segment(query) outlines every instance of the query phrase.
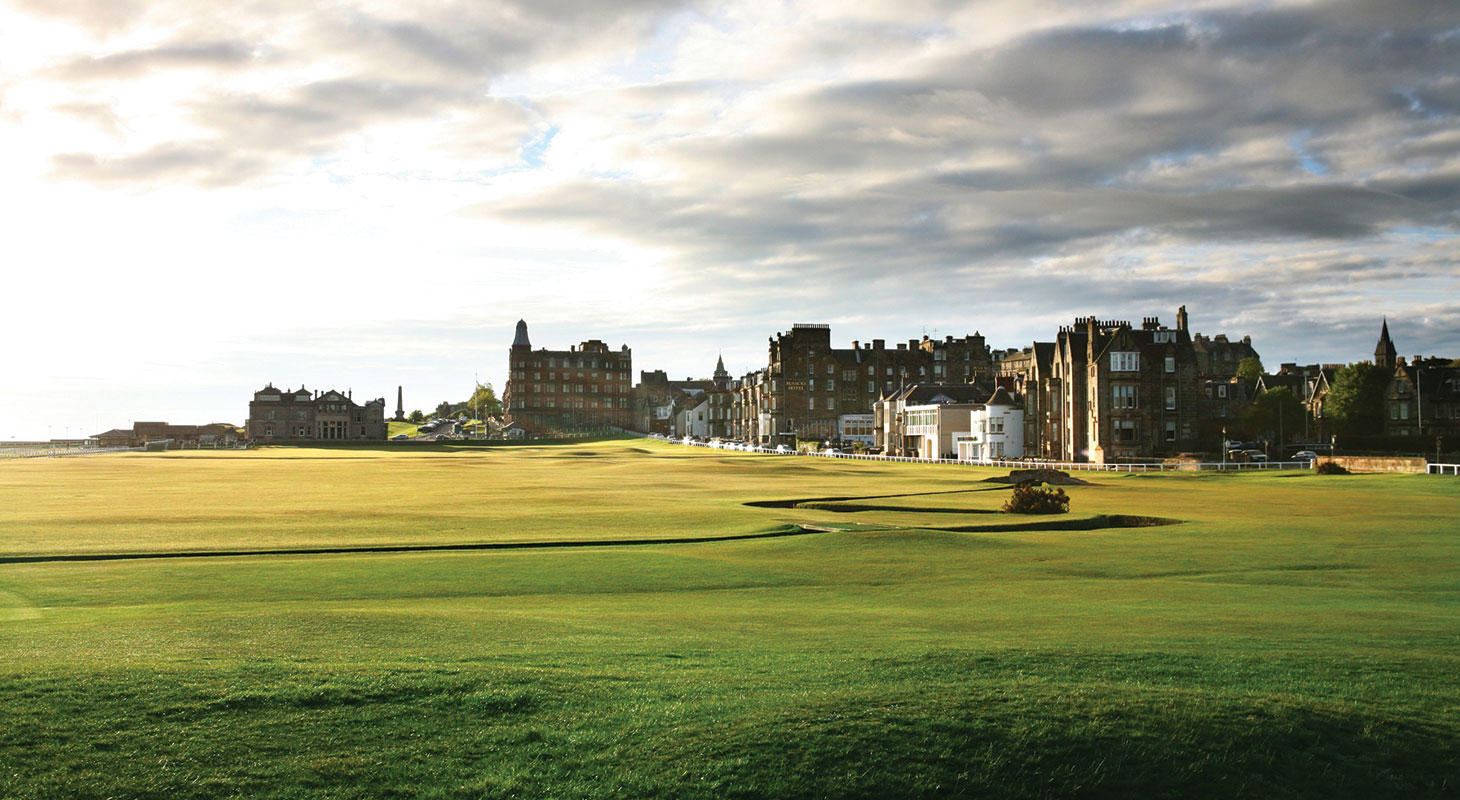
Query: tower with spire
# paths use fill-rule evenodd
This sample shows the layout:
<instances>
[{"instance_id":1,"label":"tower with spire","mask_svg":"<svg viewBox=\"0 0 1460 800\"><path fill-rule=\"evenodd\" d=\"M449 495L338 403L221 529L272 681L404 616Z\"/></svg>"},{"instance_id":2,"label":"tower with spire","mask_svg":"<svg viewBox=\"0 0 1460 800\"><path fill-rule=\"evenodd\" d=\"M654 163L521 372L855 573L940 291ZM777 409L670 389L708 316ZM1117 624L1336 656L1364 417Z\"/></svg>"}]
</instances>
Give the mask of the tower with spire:
<instances>
[{"instance_id":1,"label":"tower with spire","mask_svg":"<svg viewBox=\"0 0 1460 800\"><path fill-rule=\"evenodd\" d=\"M1387 315L1382 324L1380 337L1376 346L1374 362L1376 366L1393 370L1397 363L1397 349L1391 340L1387 325Z\"/></svg>"},{"instance_id":2,"label":"tower with spire","mask_svg":"<svg viewBox=\"0 0 1460 800\"><path fill-rule=\"evenodd\" d=\"M714 372L712 382L714 387L719 390L725 390L729 388L731 377L725 367L723 361L723 354L717 359L717 365Z\"/></svg>"}]
</instances>

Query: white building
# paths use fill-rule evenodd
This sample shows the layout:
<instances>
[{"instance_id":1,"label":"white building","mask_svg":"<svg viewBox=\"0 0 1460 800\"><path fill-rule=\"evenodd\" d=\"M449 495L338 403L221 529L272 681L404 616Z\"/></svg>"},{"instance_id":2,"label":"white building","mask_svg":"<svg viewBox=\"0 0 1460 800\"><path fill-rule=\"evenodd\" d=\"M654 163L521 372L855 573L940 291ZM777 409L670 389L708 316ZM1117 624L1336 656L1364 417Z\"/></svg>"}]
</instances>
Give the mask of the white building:
<instances>
[{"instance_id":1,"label":"white building","mask_svg":"<svg viewBox=\"0 0 1460 800\"><path fill-rule=\"evenodd\" d=\"M849 443L858 442L869 446L873 445L873 436L874 414L844 414L839 417L838 424L838 437L842 442Z\"/></svg>"},{"instance_id":2,"label":"white building","mask_svg":"<svg viewBox=\"0 0 1460 800\"><path fill-rule=\"evenodd\" d=\"M958 403L936 403L924 405L907 406L904 410L902 432L905 450L918 457L931 459L955 457L957 442L971 435L970 419L972 413L980 407L976 404Z\"/></svg>"},{"instance_id":3,"label":"white building","mask_svg":"<svg viewBox=\"0 0 1460 800\"><path fill-rule=\"evenodd\" d=\"M893 455L936 458L945 455L953 457L956 450L956 434L968 434L968 412L992 393L992 389L972 384L914 384L881 399L873 405L874 419L873 425L874 447L886 448L886 454ZM944 406L962 409L961 413L943 415L926 413L931 409Z\"/></svg>"},{"instance_id":4,"label":"white building","mask_svg":"<svg viewBox=\"0 0 1460 800\"><path fill-rule=\"evenodd\" d=\"M1024 412L1022 406L1014 400L1006 390L1000 386L987 402L971 412L969 435L956 443L958 460L979 462L1022 458L1024 454Z\"/></svg>"},{"instance_id":5,"label":"white building","mask_svg":"<svg viewBox=\"0 0 1460 800\"><path fill-rule=\"evenodd\" d=\"M673 436L692 436L707 439L709 431L709 415L710 403L708 397L704 393L700 393L691 400L685 404L675 416L672 432Z\"/></svg>"}]
</instances>

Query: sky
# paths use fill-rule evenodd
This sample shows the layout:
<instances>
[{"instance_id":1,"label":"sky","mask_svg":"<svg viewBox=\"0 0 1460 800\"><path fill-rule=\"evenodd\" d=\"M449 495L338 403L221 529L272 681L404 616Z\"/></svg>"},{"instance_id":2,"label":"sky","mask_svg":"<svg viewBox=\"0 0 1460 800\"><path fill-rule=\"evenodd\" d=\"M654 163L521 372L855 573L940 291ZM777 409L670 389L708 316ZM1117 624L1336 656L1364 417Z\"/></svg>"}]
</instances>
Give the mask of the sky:
<instances>
[{"instance_id":1,"label":"sky","mask_svg":"<svg viewBox=\"0 0 1460 800\"><path fill-rule=\"evenodd\" d=\"M590 338L633 348L635 369L707 377L720 354L735 375L766 365L766 338L799 322L830 323L834 344L980 333L999 349L1048 340L1077 316L1173 322L1184 304L1196 332L1250 337L1267 365L1370 359L1384 315L1401 355L1460 355L1460 6L1452 0L1363 2L937 1L678 2L671 0L380 1L0 0L0 362L0 439L82 436L144 420L243 423L251 393L264 386L350 389L357 400L405 393L407 411L466 398L475 379L503 386L515 321L526 318L534 346L561 349Z\"/></svg>"}]
</instances>

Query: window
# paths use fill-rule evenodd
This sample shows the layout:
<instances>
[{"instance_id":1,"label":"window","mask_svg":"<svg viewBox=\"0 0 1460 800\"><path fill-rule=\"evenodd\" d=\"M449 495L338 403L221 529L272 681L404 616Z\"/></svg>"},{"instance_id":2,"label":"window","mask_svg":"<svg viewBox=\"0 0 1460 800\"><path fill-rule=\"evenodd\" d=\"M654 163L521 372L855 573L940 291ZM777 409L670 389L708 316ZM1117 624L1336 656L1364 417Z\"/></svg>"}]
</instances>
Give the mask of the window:
<instances>
[{"instance_id":1,"label":"window","mask_svg":"<svg viewBox=\"0 0 1460 800\"><path fill-rule=\"evenodd\" d=\"M835 365L831 363L826 364L826 371L828 375L835 375Z\"/></svg>"},{"instance_id":2,"label":"window","mask_svg":"<svg viewBox=\"0 0 1460 800\"><path fill-rule=\"evenodd\" d=\"M815 397L808 397L808 410L816 410L816 401Z\"/></svg>"},{"instance_id":3,"label":"window","mask_svg":"<svg viewBox=\"0 0 1460 800\"><path fill-rule=\"evenodd\" d=\"M1165 389L1165 410L1176 410L1177 398L1176 388L1173 386L1167 386Z\"/></svg>"},{"instance_id":4,"label":"window","mask_svg":"<svg viewBox=\"0 0 1460 800\"><path fill-rule=\"evenodd\" d=\"M826 392L834 391L835 387L835 378L828 378L826 382Z\"/></svg>"},{"instance_id":5,"label":"window","mask_svg":"<svg viewBox=\"0 0 1460 800\"><path fill-rule=\"evenodd\" d=\"M869 380L867 384L867 391L869 394L876 392L876 384L875 380Z\"/></svg>"},{"instance_id":6,"label":"window","mask_svg":"<svg viewBox=\"0 0 1460 800\"><path fill-rule=\"evenodd\" d=\"M993 416L988 419L988 433L1000 433L1004 432L1004 418L1001 416Z\"/></svg>"},{"instance_id":7,"label":"window","mask_svg":"<svg viewBox=\"0 0 1460 800\"><path fill-rule=\"evenodd\" d=\"M1217 394L1219 398L1227 398L1227 385L1217 385Z\"/></svg>"},{"instance_id":8,"label":"window","mask_svg":"<svg viewBox=\"0 0 1460 800\"><path fill-rule=\"evenodd\" d=\"M1136 440L1134 420L1120 420L1115 423L1116 440L1123 443L1132 443Z\"/></svg>"},{"instance_id":9,"label":"window","mask_svg":"<svg viewBox=\"0 0 1460 800\"><path fill-rule=\"evenodd\" d=\"M1177 437L1176 434L1176 425L1175 421L1167 421L1165 424L1165 442L1175 442Z\"/></svg>"},{"instance_id":10,"label":"window","mask_svg":"<svg viewBox=\"0 0 1460 800\"><path fill-rule=\"evenodd\" d=\"M834 398L827 398L826 404L827 410L835 410L836 406L836 402Z\"/></svg>"},{"instance_id":11,"label":"window","mask_svg":"<svg viewBox=\"0 0 1460 800\"><path fill-rule=\"evenodd\" d=\"M1390 407L1390 416L1391 420L1399 420L1399 404L1393 402Z\"/></svg>"},{"instance_id":12,"label":"window","mask_svg":"<svg viewBox=\"0 0 1460 800\"><path fill-rule=\"evenodd\" d=\"M1167 373L1175 373L1175 360L1174 356L1166 356L1164 359L1164 371Z\"/></svg>"},{"instance_id":13,"label":"window","mask_svg":"<svg viewBox=\"0 0 1460 800\"><path fill-rule=\"evenodd\" d=\"M1175 338L1175 331L1163 330L1154 331L1153 338L1154 343L1166 343L1173 342Z\"/></svg>"},{"instance_id":14,"label":"window","mask_svg":"<svg viewBox=\"0 0 1460 800\"><path fill-rule=\"evenodd\" d=\"M1110 367L1111 371L1120 372L1139 371L1139 353L1132 351L1118 351L1111 353Z\"/></svg>"},{"instance_id":15,"label":"window","mask_svg":"<svg viewBox=\"0 0 1460 800\"><path fill-rule=\"evenodd\" d=\"M1117 384L1112 387L1112 408L1119 409L1137 409L1137 386L1133 384Z\"/></svg>"}]
</instances>

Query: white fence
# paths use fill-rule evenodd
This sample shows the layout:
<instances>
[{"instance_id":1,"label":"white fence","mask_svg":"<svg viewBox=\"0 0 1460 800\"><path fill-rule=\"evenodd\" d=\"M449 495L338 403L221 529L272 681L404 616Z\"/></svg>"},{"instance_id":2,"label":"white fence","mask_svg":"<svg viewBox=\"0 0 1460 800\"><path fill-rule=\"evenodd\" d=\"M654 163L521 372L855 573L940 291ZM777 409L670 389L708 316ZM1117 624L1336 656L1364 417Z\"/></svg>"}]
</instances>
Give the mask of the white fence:
<instances>
[{"instance_id":1,"label":"white fence","mask_svg":"<svg viewBox=\"0 0 1460 800\"><path fill-rule=\"evenodd\" d=\"M968 461L956 459L931 459L918 457L800 451L731 443L701 442L670 438L661 440L675 444L771 455L806 456L855 460L996 467L1015 469L1056 469L1070 471L1137 472L1225 471L1314 469L1315 462L1303 461L1261 462L1185 462L1113 463L1061 462L1030 460L1000 460Z\"/></svg>"},{"instance_id":2,"label":"white fence","mask_svg":"<svg viewBox=\"0 0 1460 800\"><path fill-rule=\"evenodd\" d=\"M1427 463L1426 474L1453 475L1460 475L1460 464Z\"/></svg>"},{"instance_id":3,"label":"white fence","mask_svg":"<svg viewBox=\"0 0 1460 800\"><path fill-rule=\"evenodd\" d=\"M83 448L39 445L27 447L0 447L0 460L31 458L41 458L75 456L108 453L131 452L141 452L144 448L138 447L91 447Z\"/></svg>"}]
</instances>

